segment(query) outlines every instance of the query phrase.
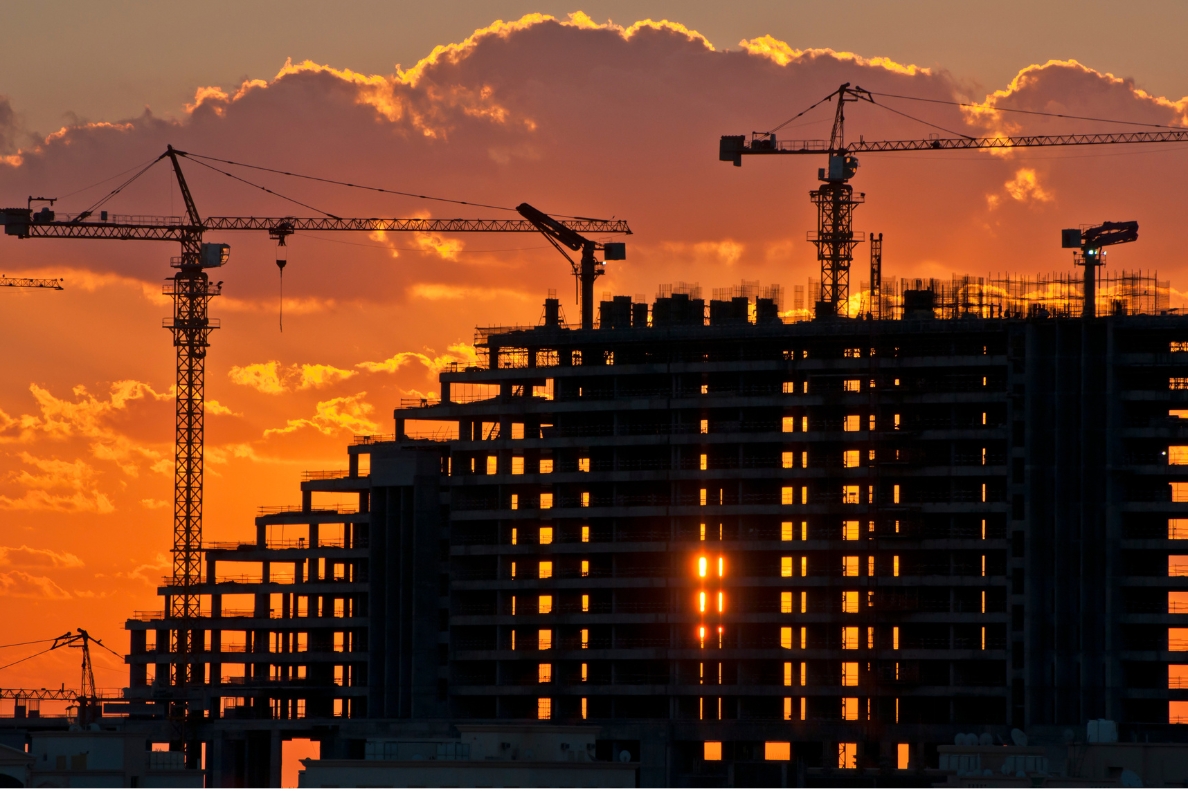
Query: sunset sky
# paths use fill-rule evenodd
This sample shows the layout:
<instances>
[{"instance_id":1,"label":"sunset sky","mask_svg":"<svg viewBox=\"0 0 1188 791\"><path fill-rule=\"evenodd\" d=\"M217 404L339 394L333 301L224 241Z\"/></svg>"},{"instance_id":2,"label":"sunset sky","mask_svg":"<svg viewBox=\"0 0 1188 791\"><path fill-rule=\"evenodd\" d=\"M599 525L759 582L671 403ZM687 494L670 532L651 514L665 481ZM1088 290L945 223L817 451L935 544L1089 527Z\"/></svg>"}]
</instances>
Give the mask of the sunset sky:
<instances>
[{"instance_id":1,"label":"sunset sky","mask_svg":"<svg viewBox=\"0 0 1188 791\"><path fill-rule=\"evenodd\" d=\"M885 99L887 106L958 133L1108 131L1137 128L997 112L1009 108L1188 127L1187 4L1023 3L583 3L225 3L190 6L129 3L6 6L0 34L0 206L23 206L27 195L59 196L58 211L80 212L171 144L183 150L328 178L505 207L526 201L550 213L628 219L627 260L610 264L595 291L653 297L659 284L686 281L710 289L755 279L791 290L817 274L814 250L804 239L816 220L807 193L816 183L817 158L750 159L740 169L717 161L718 136L770 129L848 81L885 94L988 103L976 114L948 105ZM63 293L0 289L0 646L86 628L122 653L128 646L122 623L133 611L160 608L154 589L170 566L174 350L160 320L171 310L160 289L177 246L163 243L1 239L3 274L65 277ZM535 324L548 289L557 289L569 320L578 318L568 265L540 236L300 234L290 239L282 334L273 246L264 234L207 235L233 246L211 314L223 320L208 360L206 538L223 541L252 535L257 506L299 504L300 471L343 468L352 433L391 432L399 398L437 393L436 374L447 362L471 360L475 326ZM1139 220L1140 242L1111 252L1111 268L1158 270L1180 308L1188 291L1188 258L1181 234L1188 181L1188 144L865 156L853 185L867 196L854 228L884 233L886 277L1068 271L1072 257L1059 247L1059 228L1106 220ZM339 217L512 217L509 212L370 193L244 170L236 173ZM315 214L185 161L190 186L203 216ZM183 208L169 172L160 164L103 207L119 214L179 214ZM77 685L77 653L60 652L0 672L2 687ZM939 130L863 104L848 110L850 138L921 138ZM780 132L790 138L828 138L832 107L825 105ZM95 656L100 687L122 687L128 676L115 656ZM0 648L0 666L26 655L28 647Z\"/></svg>"}]
</instances>

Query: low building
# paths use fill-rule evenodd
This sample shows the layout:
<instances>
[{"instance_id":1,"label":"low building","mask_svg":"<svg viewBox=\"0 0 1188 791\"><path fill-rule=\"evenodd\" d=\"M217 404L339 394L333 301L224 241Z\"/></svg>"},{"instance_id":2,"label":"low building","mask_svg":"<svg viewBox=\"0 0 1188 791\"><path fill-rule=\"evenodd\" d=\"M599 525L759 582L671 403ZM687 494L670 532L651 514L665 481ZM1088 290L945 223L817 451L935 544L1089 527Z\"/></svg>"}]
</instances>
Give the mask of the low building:
<instances>
[{"instance_id":1,"label":"low building","mask_svg":"<svg viewBox=\"0 0 1188 791\"><path fill-rule=\"evenodd\" d=\"M204 773L199 770L186 770L182 752L153 751L145 734L120 731L73 730L33 733L29 754L31 760L30 787L152 787L165 788L204 787ZM10 750L3 747L5 757Z\"/></svg>"},{"instance_id":2,"label":"low building","mask_svg":"<svg viewBox=\"0 0 1188 791\"><path fill-rule=\"evenodd\" d=\"M399 786L428 787L636 787L638 766L627 753L610 760L596 760L596 741L600 728L575 726L509 726L501 724L458 726L458 737L441 739L377 738L367 740L364 759L306 759L299 777L299 787L354 787Z\"/></svg>"}]
</instances>

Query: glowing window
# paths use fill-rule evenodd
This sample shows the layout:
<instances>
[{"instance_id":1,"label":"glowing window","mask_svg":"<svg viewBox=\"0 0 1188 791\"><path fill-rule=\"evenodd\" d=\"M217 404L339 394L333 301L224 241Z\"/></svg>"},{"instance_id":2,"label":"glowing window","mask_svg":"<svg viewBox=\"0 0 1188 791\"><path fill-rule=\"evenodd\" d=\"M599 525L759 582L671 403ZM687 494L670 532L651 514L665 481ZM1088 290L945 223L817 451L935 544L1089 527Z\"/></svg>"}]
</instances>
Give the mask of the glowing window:
<instances>
[{"instance_id":1,"label":"glowing window","mask_svg":"<svg viewBox=\"0 0 1188 791\"><path fill-rule=\"evenodd\" d=\"M588 681L588 663L581 663L581 680L584 682Z\"/></svg>"},{"instance_id":2,"label":"glowing window","mask_svg":"<svg viewBox=\"0 0 1188 791\"><path fill-rule=\"evenodd\" d=\"M496 456L488 456L486 460L486 474L491 475L497 474L498 464L498 460Z\"/></svg>"},{"instance_id":3,"label":"glowing window","mask_svg":"<svg viewBox=\"0 0 1188 791\"><path fill-rule=\"evenodd\" d=\"M513 423L511 425L511 438L514 440L522 440L525 436L524 423Z\"/></svg>"},{"instance_id":4,"label":"glowing window","mask_svg":"<svg viewBox=\"0 0 1188 791\"><path fill-rule=\"evenodd\" d=\"M552 683L552 665L547 663L538 664L538 683Z\"/></svg>"},{"instance_id":5,"label":"glowing window","mask_svg":"<svg viewBox=\"0 0 1188 791\"><path fill-rule=\"evenodd\" d=\"M782 429L783 433L791 433L795 431L795 418L791 416L786 416L782 418Z\"/></svg>"},{"instance_id":6,"label":"glowing window","mask_svg":"<svg viewBox=\"0 0 1188 791\"><path fill-rule=\"evenodd\" d=\"M858 698L847 697L842 699L842 719L848 721L854 721L858 719L859 710L858 703ZM839 768L856 768L852 765L843 766L840 762L841 758L839 754Z\"/></svg>"},{"instance_id":7,"label":"glowing window","mask_svg":"<svg viewBox=\"0 0 1188 791\"><path fill-rule=\"evenodd\" d=\"M551 719L552 711L551 698L538 698L538 708L537 712L538 720L547 720Z\"/></svg>"},{"instance_id":8,"label":"glowing window","mask_svg":"<svg viewBox=\"0 0 1188 791\"><path fill-rule=\"evenodd\" d=\"M1169 390L1188 390L1188 378L1184 377L1171 377L1169 380Z\"/></svg>"},{"instance_id":9,"label":"glowing window","mask_svg":"<svg viewBox=\"0 0 1188 791\"><path fill-rule=\"evenodd\" d=\"M553 506L553 493L542 493L540 496L540 509L551 509Z\"/></svg>"},{"instance_id":10,"label":"glowing window","mask_svg":"<svg viewBox=\"0 0 1188 791\"><path fill-rule=\"evenodd\" d=\"M590 472L590 461L589 457L582 457L578 459L578 470L581 472Z\"/></svg>"},{"instance_id":11,"label":"glowing window","mask_svg":"<svg viewBox=\"0 0 1188 791\"><path fill-rule=\"evenodd\" d=\"M792 627L780 627L780 647L784 649L792 649L793 647Z\"/></svg>"},{"instance_id":12,"label":"glowing window","mask_svg":"<svg viewBox=\"0 0 1188 791\"><path fill-rule=\"evenodd\" d=\"M539 578L544 579L551 578L553 573L553 565L552 561L539 561Z\"/></svg>"},{"instance_id":13,"label":"glowing window","mask_svg":"<svg viewBox=\"0 0 1188 791\"><path fill-rule=\"evenodd\" d=\"M1168 577L1181 577L1188 576L1188 555L1170 555L1168 558Z\"/></svg>"},{"instance_id":14,"label":"glowing window","mask_svg":"<svg viewBox=\"0 0 1188 791\"><path fill-rule=\"evenodd\" d=\"M855 541L859 540L859 536L860 524L858 520L848 520L843 522L842 540L851 541Z\"/></svg>"},{"instance_id":15,"label":"glowing window","mask_svg":"<svg viewBox=\"0 0 1188 791\"><path fill-rule=\"evenodd\" d=\"M708 469L708 454L700 454L699 461L699 469L703 471Z\"/></svg>"},{"instance_id":16,"label":"glowing window","mask_svg":"<svg viewBox=\"0 0 1188 791\"><path fill-rule=\"evenodd\" d=\"M901 492L899 484L894 484L892 493L893 497L893 503L898 504L900 503Z\"/></svg>"},{"instance_id":17,"label":"glowing window","mask_svg":"<svg viewBox=\"0 0 1188 791\"><path fill-rule=\"evenodd\" d=\"M765 742L764 749L764 756L765 760L774 761L789 761L791 758L791 747L789 742Z\"/></svg>"},{"instance_id":18,"label":"glowing window","mask_svg":"<svg viewBox=\"0 0 1188 791\"><path fill-rule=\"evenodd\" d=\"M542 629L538 631L538 650L548 650L552 648L552 629Z\"/></svg>"},{"instance_id":19,"label":"glowing window","mask_svg":"<svg viewBox=\"0 0 1188 791\"><path fill-rule=\"evenodd\" d=\"M517 542L517 536L518 532L517 528L512 527L511 530L511 544L516 546Z\"/></svg>"},{"instance_id":20,"label":"glowing window","mask_svg":"<svg viewBox=\"0 0 1188 791\"><path fill-rule=\"evenodd\" d=\"M539 462L539 472L542 474L551 474L553 471L553 459L541 459Z\"/></svg>"},{"instance_id":21,"label":"glowing window","mask_svg":"<svg viewBox=\"0 0 1188 791\"><path fill-rule=\"evenodd\" d=\"M1188 628L1168 628L1168 651L1188 651Z\"/></svg>"},{"instance_id":22,"label":"glowing window","mask_svg":"<svg viewBox=\"0 0 1188 791\"><path fill-rule=\"evenodd\" d=\"M790 505L794 504L794 487L781 487L781 505Z\"/></svg>"},{"instance_id":23,"label":"glowing window","mask_svg":"<svg viewBox=\"0 0 1188 791\"><path fill-rule=\"evenodd\" d=\"M782 382L782 392L785 394L794 394L796 391L795 382Z\"/></svg>"},{"instance_id":24,"label":"glowing window","mask_svg":"<svg viewBox=\"0 0 1188 791\"><path fill-rule=\"evenodd\" d=\"M800 598L800 611L802 614L807 613L807 591L802 591Z\"/></svg>"},{"instance_id":25,"label":"glowing window","mask_svg":"<svg viewBox=\"0 0 1188 791\"><path fill-rule=\"evenodd\" d=\"M803 416L801 422L801 432L809 432L809 419L807 416ZM808 386L806 381L805 386L805 391L807 394L807 388Z\"/></svg>"},{"instance_id":26,"label":"glowing window","mask_svg":"<svg viewBox=\"0 0 1188 791\"><path fill-rule=\"evenodd\" d=\"M793 523L789 521L781 523L781 541L790 541L794 540ZM1188 523L1188 520L1183 520L1187 523Z\"/></svg>"},{"instance_id":27,"label":"glowing window","mask_svg":"<svg viewBox=\"0 0 1188 791\"><path fill-rule=\"evenodd\" d=\"M580 503L581 507L585 508L590 506L590 498L591 496L589 492L581 492L580 497Z\"/></svg>"},{"instance_id":28,"label":"glowing window","mask_svg":"<svg viewBox=\"0 0 1188 791\"><path fill-rule=\"evenodd\" d=\"M702 419L700 422L700 434L708 434L708 419Z\"/></svg>"},{"instance_id":29,"label":"glowing window","mask_svg":"<svg viewBox=\"0 0 1188 791\"><path fill-rule=\"evenodd\" d=\"M900 574L900 559L898 555L894 555L893 558L893 576L898 577Z\"/></svg>"},{"instance_id":30,"label":"glowing window","mask_svg":"<svg viewBox=\"0 0 1188 791\"><path fill-rule=\"evenodd\" d=\"M1188 519L1178 518L1173 518L1168 520L1168 539L1175 540L1188 539Z\"/></svg>"},{"instance_id":31,"label":"glowing window","mask_svg":"<svg viewBox=\"0 0 1188 791\"><path fill-rule=\"evenodd\" d=\"M847 626L841 628L842 636L842 650L855 650L859 648L859 627L855 626Z\"/></svg>"},{"instance_id":32,"label":"glowing window","mask_svg":"<svg viewBox=\"0 0 1188 791\"><path fill-rule=\"evenodd\" d=\"M792 698L786 696L783 701L784 720L792 720Z\"/></svg>"},{"instance_id":33,"label":"glowing window","mask_svg":"<svg viewBox=\"0 0 1188 791\"><path fill-rule=\"evenodd\" d=\"M860 451L856 450L847 450L843 452L843 468L855 468L860 466Z\"/></svg>"},{"instance_id":34,"label":"glowing window","mask_svg":"<svg viewBox=\"0 0 1188 791\"><path fill-rule=\"evenodd\" d=\"M859 662L843 662L841 668L841 685L844 687L854 687L858 686Z\"/></svg>"},{"instance_id":35,"label":"glowing window","mask_svg":"<svg viewBox=\"0 0 1188 791\"><path fill-rule=\"evenodd\" d=\"M1169 724L1184 724L1188 723L1188 701L1169 701Z\"/></svg>"},{"instance_id":36,"label":"glowing window","mask_svg":"<svg viewBox=\"0 0 1188 791\"><path fill-rule=\"evenodd\" d=\"M897 769L905 770L909 768L909 761L910 749L908 743L899 743L897 746Z\"/></svg>"},{"instance_id":37,"label":"glowing window","mask_svg":"<svg viewBox=\"0 0 1188 791\"><path fill-rule=\"evenodd\" d=\"M587 649L589 646L589 629L581 629L580 632L580 647L583 649Z\"/></svg>"},{"instance_id":38,"label":"glowing window","mask_svg":"<svg viewBox=\"0 0 1188 791\"><path fill-rule=\"evenodd\" d=\"M538 614L548 614L552 612L553 598L551 595L540 595L538 599Z\"/></svg>"},{"instance_id":39,"label":"glowing window","mask_svg":"<svg viewBox=\"0 0 1188 791\"><path fill-rule=\"evenodd\" d=\"M842 576L847 577L855 577L859 576L859 556L846 556L842 558Z\"/></svg>"},{"instance_id":40,"label":"glowing window","mask_svg":"<svg viewBox=\"0 0 1188 791\"><path fill-rule=\"evenodd\" d=\"M581 612L589 612L589 594L582 594L581 599Z\"/></svg>"},{"instance_id":41,"label":"glowing window","mask_svg":"<svg viewBox=\"0 0 1188 791\"><path fill-rule=\"evenodd\" d=\"M553 541L553 527L541 527L539 531L539 543L543 545L551 544Z\"/></svg>"},{"instance_id":42,"label":"glowing window","mask_svg":"<svg viewBox=\"0 0 1188 791\"><path fill-rule=\"evenodd\" d=\"M845 504L860 504L860 486L856 485L846 485L842 487L842 502Z\"/></svg>"},{"instance_id":43,"label":"glowing window","mask_svg":"<svg viewBox=\"0 0 1188 791\"><path fill-rule=\"evenodd\" d=\"M705 741L703 749L703 756L705 761L722 761L722 743L719 741Z\"/></svg>"},{"instance_id":44,"label":"glowing window","mask_svg":"<svg viewBox=\"0 0 1188 791\"><path fill-rule=\"evenodd\" d=\"M793 557L783 557L781 560L781 577L793 577Z\"/></svg>"},{"instance_id":45,"label":"glowing window","mask_svg":"<svg viewBox=\"0 0 1188 791\"><path fill-rule=\"evenodd\" d=\"M1170 344L1170 352L1181 352L1188 351L1188 341L1172 341Z\"/></svg>"},{"instance_id":46,"label":"glowing window","mask_svg":"<svg viewBox=\"0 0 1188 791\"><path fill-rule=\"evenodd\" d=\"M844 417L843 430L847 432L856 432L861 430L861 415L848 415Z\"/></svg>"},{"instance_id":47,"label":"glowing window","mask_svg":"<svg viewBox=\"0 0 1188 791\"><path fill-rule=\"evenodd\" d=\"M792 686L793 682L793 666L791 662L784 662L784 686Z\"/></svg>"},{"instance_id":48,"label":"glowing window","mask_svg":"<svg viewBox=\"0 0 1188 791\"><path fill-rule=\"evenodd\" d=\"M707 489L699 489L699 505L703 506L707 505Z\"/></svg>"},{"instance_id":49,"label":"glowing window","mask_svg":"<svg viewBox=\"0 0 1188 791\"><path fill-rule=\"evenodd\" d=\"M700 387L700 394L704 394L702 395L708 394L708 384L702 384Z\"/></svg>"},{"instance_id":50,"label":"glowing window","mask_svg":"<svg viewBox=\"0 0 1188 791\"><path fill-rule=\"evenodd\" d=\"M580 573L582 577L589 577L589 560L582 560L580 567Z\"/></svg>"},{"instance_id":51,"label":"glowing window","mask_svg":"<svg viewBox=\"0 0 1188 791\"><path fill-rule=\"evenodd\" d=\"M859 598L858 591L843 591L841 595L841 604L843 613L853 614L858 612L859 602Z\"/></svg>"},{"instance_id":52,"label":"glowing window","mask_svg":"<svg viewBox=\"0 0 1188 791\"><path fill-rule=\"evenodd\" d=\"M801 577L808 577L807 564L807 556L801 556Z\"/></svg>"},{"instance_id":53,"label":"glowing window","mask_svg":"<svg viewBox=\"0 0 1188 791\"><path fill-rule=\"evenodd\" d=\"M512 457L512 464L511 473L514 475L520 475L524 474L524 457Z\"/></svg>"},{"instance_id":54,"label":"glowing window","mask_svg":"<svg viewBox=\"0 0 1188 791\"><path fill-rule=\"evenodd\" d=\"M848 379L843 381L843 392L860 392L861 386L861 380L857 379Z\"/></svg>"},{"instance_id":55,"label":"glowing window","mask_svg":"<svg viewBox=\"0 0 1188 791\"><path fill-rule=\"evenodd\" d=\"M1188 591L1168 591L1168 613L1188 613Z\"/></svg>"},{"instance_id":56,"label":"glowing window","mask_svg":"<svg viewBox=\"0 0 1188 791\"><path fill-rule=\"evenodd\" d=\"M589 526L581 526L581 543L588 543L590 539L590 530Z\"/></svg>"},{"instance_id":57,"label":"glowing window","mask_svg":"<svg viewBox=\"0 0 1188 791\"><path fill-rule=\"evenodd\" d=\"M511 510L518 510L518 505L519 499L518 494L512 494L511 499L510 506Z\"/></svg>"},{"instance_id":58,"label":"glowing window","mask_svg":"<svg viewBox=\"0 0 1188 791\"><path fill-rule=\"evenodd\" d=\"M1181 689L1188 688L1188 665L1180 664L1173 664L1168 666L1168 689Z\"/></svg>"},{"instance_id":59,"label":"glowing window","mask_svg":"<svg viewBox=\"0 0 1188 791\"><path fill-rule=\"evenodd\" d=\"M1182 409L1173 409L1168 411L1169 417L1180 419L1188 419L1188 410Z\"/></svg>"},{"instance_id":60,"label":"glowing window","mask_svg":"<svg viewBox=\"0 0 1188 791\"><path fill-rule=\"evenodd\" d=\"M1188 465L1188 446L1170 446L1167 451L1168 465Z\"/></svg>"},{"instance_id":61,"label":"glowing window","mask_svg":"<svg viewBox=\"0 0 1188 791\"><path fill-rule=\"evenodd\" d=\"M899 641L900 631L898 626L894 626L892 630L892 637L893 635L892 646L893 650L899 650Z\"/></svg>"},{"instance_id":62,"label":"glowing window","mask_svg":"<svg viewBox=\"0 0 1188 791\"><path fill-rule=\"evenodd\" d=\"M780 593L780 612L784 614L788 614L792 613L793 605L793 598L791 590Z\"/></svg>"},{"instance_id":63,"label":"glowing window","mask_svg":"<svg viewBox=\"0 0 1188 791\"><path fill-rule=\"evenodd\" d=\"M843 353L844 358L861 358L861 348L845 348Z\"/></svg>"},{"instance_id":64,"label":"glowing window","mask_svg":"<svg viewBox=\"0 0 1188 791\"><path fill-rule=\"evenodd\" d=\"M515 580L516 577L516 561L511 561L510 566L510 577Z\"/></svg>"},{"instance_id":65,"label":"glowing window","mask_svg":"<svg viewBox=\"0 0 1188 791\"><path fill-rule=\"evenodd\" d=\"M781 461L782 468L786 469L790 469L794 467L794 453L790 451L782 452Z\"/></svg>"}]
</instances>

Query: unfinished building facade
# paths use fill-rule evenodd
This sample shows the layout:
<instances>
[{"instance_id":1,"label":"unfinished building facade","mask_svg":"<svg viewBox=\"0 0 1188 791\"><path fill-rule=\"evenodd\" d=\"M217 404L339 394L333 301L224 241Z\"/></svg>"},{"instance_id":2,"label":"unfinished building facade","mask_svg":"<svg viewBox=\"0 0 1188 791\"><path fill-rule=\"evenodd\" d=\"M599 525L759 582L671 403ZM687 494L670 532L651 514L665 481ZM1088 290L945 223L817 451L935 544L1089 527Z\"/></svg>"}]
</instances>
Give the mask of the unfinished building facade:
<instances>
[{"instance_id":1,"label":"unfinished building facade","mask_svg":"<svg viewBox=\"0 0 1188 791\"><path fill-rule=\"evenodd\" d=\"M443 371L440 398L397 408L395 437L362 439L350 448L350 470L305 480L302 509L261 515L254 544L208 550L208 654L193 657L213 683L202 706L210 729L229 728L226 718L290 719L289 734L321 726L323 743L346 758L353 748L331 736L346 720L536 720L601 724L600 755L630 754L644 784L783 784L791 765L812 774L935 766L935 747L966 731L1007 739L1013 726L1038 734L1104 718L1119 722L1124 734L1164 734L1188 717L1181 679L1188 677L1188 550L1188 366L1188 321L1173 315L1116 315L1087 322L1042 311L938 318L929 291L907 293L894 319L783 323L771 299L700 301L695 294L666 293L650 306L623 297L603 302L599 330L566 329L551 301L541 326L480 333L480 364ZM132 691L169 672L167 619L133 620ZM315 490L352 492L359 512L316 511L307 496ZM232 563L257 563L245 577L230 572ZM225 604L231 594L250 594L250 606Z\"/></svg>"}]
</instances>

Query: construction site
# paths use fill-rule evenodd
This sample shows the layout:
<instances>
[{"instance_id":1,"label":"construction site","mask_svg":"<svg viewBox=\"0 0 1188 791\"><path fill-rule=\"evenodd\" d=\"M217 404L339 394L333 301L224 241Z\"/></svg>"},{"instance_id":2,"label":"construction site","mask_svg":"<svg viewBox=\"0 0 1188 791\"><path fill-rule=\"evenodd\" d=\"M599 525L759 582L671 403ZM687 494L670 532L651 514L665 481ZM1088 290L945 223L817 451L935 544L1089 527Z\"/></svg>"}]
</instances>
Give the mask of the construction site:
<instances>
[{"instance_id":1,"label":"construction site","mask_svg":"<svg viewBox=\"0 0 1188 791\"><path fill-rule=\"evenodd\" d=\"M173 572L160 583L161 610L129 614L128 687L105 697L83 680L69 718L31 716L33 691L4 691L15 705L0 721L0 769L20 783L86 785L85 739L111 739L126 754L114 784L280 786L282 744L297 738L319 743L319 757L305 761L301 785L518 785L747 786L1095 783L1101 785L1184 783L1188 767L1188 318L1170 306L1170 284L1153 272L1106 269L1106 248L1137 240L1138 221L1109 221L1061 231L1069 272L899 280L883 274L883 235L853 230L855 155L862 152L1164 142L1188 139L1188 132L845 143L845 104L868 99L847 84L838 89L832 139L783 143L772 134L722 137L718 158L739 166L746 156L809 155L825 162L811 195L820 222L810 236L821 270L806 286L742 284L661 284L653 298L595 293L596 278L626 255L626 221L557 218L521 203L519 221L201 217L185 185L180 161L210 160L171 149L160 158L174 169L189 215L169 221L24 208L2 210L6 235L19 238L95 238L181 242L170 285L178 378ZM437 397L392 404L392 433L354 437L341 470L310 471L292 484L301 506L262 509L234 543L202 540L203 368L213 328L206 306L220 292L207 273L227 261L227 246L203 241L209 231L269 232L283 268L285 239L296 230L369 231L539 232L569 259L581 293L575 322L550 294L535 325L477 328L478 361L442 370ZM855 262L857 244L869 244L869 261ZM316 506L326 494L350 506Z\"/></svg>"}]
</instances>

